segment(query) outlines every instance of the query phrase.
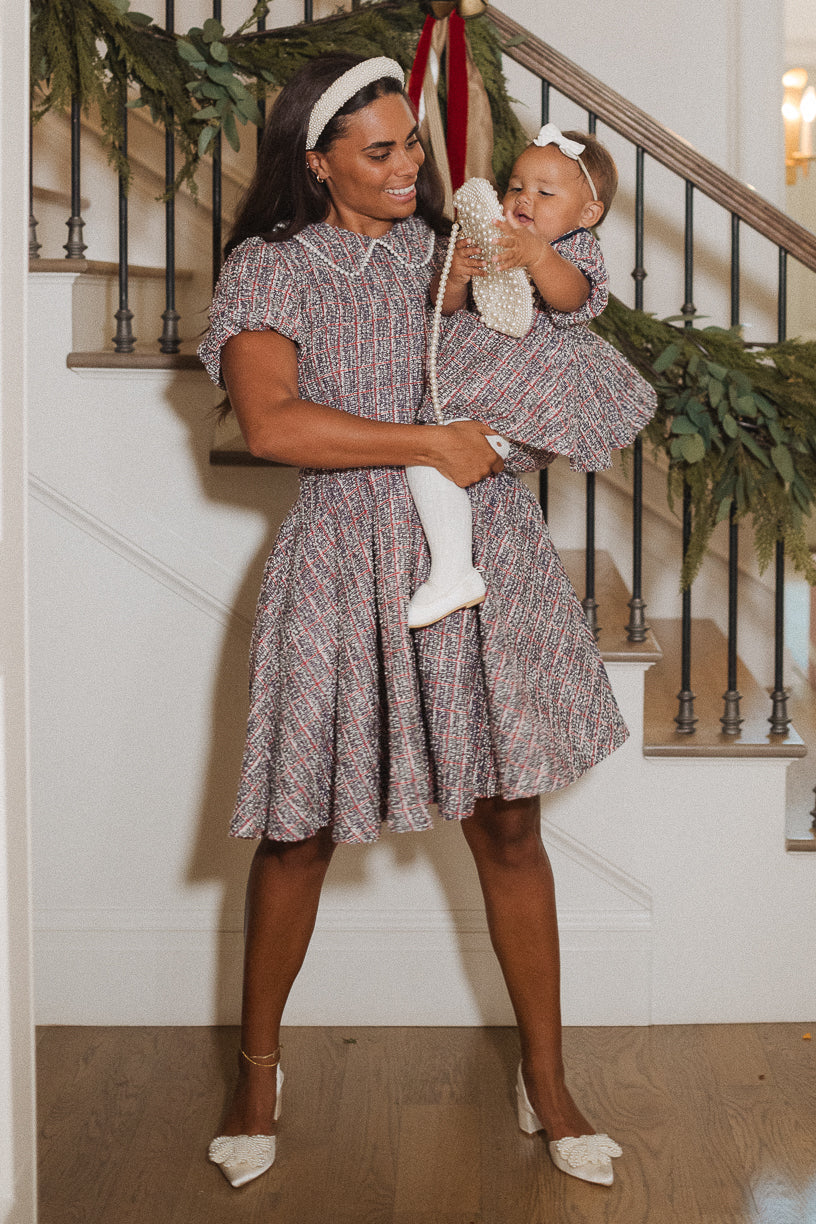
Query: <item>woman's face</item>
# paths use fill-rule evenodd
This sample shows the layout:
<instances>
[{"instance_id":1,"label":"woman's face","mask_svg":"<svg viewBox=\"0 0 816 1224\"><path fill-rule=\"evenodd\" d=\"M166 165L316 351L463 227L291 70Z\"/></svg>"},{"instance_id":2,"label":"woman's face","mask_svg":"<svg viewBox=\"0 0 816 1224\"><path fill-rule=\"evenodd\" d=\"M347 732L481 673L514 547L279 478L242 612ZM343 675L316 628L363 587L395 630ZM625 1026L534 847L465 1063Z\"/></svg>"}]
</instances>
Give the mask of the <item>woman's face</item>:
<instances>
[{"instance_id":1,"label":"woman's face","mask_svg":"<svg viewBox=\"0 0 816 1224\"><path fill-rule=\"evenodd\" d=\"M326 153L309 152L306 156L309 166L325 182L331 196L331 208L327 220L331 225L376 237L386 232L395 221L411 215L416 207L416 177L425 157L418 139L416 119L402 94L390 94L379 98L347 119L344 134L337 139Z\"/></svg>"}]
</instances>

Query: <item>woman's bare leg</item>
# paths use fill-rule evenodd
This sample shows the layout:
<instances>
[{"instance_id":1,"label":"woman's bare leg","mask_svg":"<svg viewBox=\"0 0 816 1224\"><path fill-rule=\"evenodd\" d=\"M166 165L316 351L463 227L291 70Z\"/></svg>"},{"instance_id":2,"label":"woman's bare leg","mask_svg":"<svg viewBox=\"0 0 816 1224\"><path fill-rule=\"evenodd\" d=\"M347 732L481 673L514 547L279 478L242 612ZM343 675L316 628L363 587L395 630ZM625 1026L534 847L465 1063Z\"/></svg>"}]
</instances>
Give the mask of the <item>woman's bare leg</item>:
<instances>
[{"instance_id":1,"label":"woman's bare leg","mask_svg":"<svg viewBox=\"0 0 816 1224\"><path fill-rule=\"evenodd\" d=\"M322 885L334 848L328 828L302 842L288 843L265 840L260 843L252 863L248 881L241 1042L241 1048L254 1058L274 1052L279 1045L281 1016L289 993L303 962L315 924ZM276 1096L276 1072L268 1067L253 1065L239 1054L238 1082L219 1134L273 1134Z\"/></svg>"},{"instance_id":2,"label":"woman's bare leg","mask_svg":"<svg viewBox=\"0 0 816 1224\"><path fill-rule=\"evenodd\" d=\"M477 801L473 815L461 822L463 832L474 857L484 897L491 940L499 961L517 1019L520 1036L523 1072L530 1101L550 1140L572 1135L590 1134L594 1130L575 1104L565 1083L562 1057L559 946L553 875L541 838L538 798L507 800L496 797Z\"/></svg>"}]
</instances>

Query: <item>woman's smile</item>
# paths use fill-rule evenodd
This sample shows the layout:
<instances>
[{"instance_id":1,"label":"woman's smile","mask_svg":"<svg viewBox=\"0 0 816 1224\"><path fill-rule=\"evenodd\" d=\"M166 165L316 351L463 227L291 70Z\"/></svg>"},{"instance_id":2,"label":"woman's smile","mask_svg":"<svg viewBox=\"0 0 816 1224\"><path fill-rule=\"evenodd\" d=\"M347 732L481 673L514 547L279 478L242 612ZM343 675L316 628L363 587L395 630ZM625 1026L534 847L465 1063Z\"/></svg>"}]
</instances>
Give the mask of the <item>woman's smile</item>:
<instances>
[{"instance_id":1,"label":"woman's smile","mask_svg":"<svg viewBox=\"0 0 816 1224\"><path fill-rule=\"evenodd\" d=\"M394 222L412 214L415 210L417 173L425 158L418 136L416 117L402 94L393 94L381 97L347 119L344 132L325 154L309 154L310 164L327 184L331 199L331 208L327 219L330 224L375 236L386 232Z\"/></svg>"}]
</instances>

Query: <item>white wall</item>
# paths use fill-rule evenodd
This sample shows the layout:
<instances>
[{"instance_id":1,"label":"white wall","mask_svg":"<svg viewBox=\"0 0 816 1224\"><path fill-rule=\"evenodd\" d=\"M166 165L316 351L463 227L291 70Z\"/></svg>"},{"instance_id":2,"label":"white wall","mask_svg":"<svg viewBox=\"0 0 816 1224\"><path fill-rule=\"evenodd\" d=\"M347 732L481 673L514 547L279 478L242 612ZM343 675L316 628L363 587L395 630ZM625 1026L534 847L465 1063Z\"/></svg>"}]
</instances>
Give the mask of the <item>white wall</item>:
<instances>
[{"instance_id":1,"label":"white wall","mask_svg":"<svg viewBox=\"0 0 816 1224\"><path fill-rule=\"evenodd\" d=\"M197 1023L235 1019L243 884L252 846L225 838L242 745L249 627L264 556L295 491L294 473L267 469L218 469L207 463L213 427L207 412L219 396L201 374L71 372L63 362L73 343L73 321L88 311L88 285L68 274L32 275L31 463L33 784L38 1016L45 1022ZM751 969L797 923L812 926L813 878L783 855L784 765L693 767L643 761L639 753L643 669L614 669L614 682L635 734L624 752L545 808L564 928L566 1011L571 1022L613 1023L679 1019L800 1018L807 965L780 965L757 992ZM386 838L374 849L342 851L330 874L312 955L292 1002L290 1020L467 1023L510 1019L488 946L475 880L457 828L445 827L423 837ZM594 8L579 36L572 6L560 13L508 2L508 10L712 153L737 165L744 130L721 120L725 83L715 72L714 37L699 39L704 16L733 50L734 12L753 36L763 35L772 53L753 65L754 98L764 96L780 31L775 8L665 5ZM729 938L742 930L737 969L706 931L704 907L727 862L740 881L721 901ZM679 922L690 930L677 974L672 967ZM677 85L669 69L676 55L687 79ZM697 70L692 35L708 60ZM668 863L682 863L682 876L664 870ZM768 149L768 181L777 163Z\"/></svg>"},{"instance_id":2,"label":"white wall","mask_svg":"<svg viewBox=\"0 0 816 1224\"><path fill-rule=\"evenodd\" d=\"M0 907L0 1218L7 1224L31 1224L35 1218L35 1154L28 785L27 650L25 619L25 550L26 528L25 471L25 379L24 375L27 236L26 224L27 180L27 5L2 0L0 10L3 38L0 48L0 137L4 154L0 162L0 229L4 244L0 299Z\"/></svg>"}]
</instances>

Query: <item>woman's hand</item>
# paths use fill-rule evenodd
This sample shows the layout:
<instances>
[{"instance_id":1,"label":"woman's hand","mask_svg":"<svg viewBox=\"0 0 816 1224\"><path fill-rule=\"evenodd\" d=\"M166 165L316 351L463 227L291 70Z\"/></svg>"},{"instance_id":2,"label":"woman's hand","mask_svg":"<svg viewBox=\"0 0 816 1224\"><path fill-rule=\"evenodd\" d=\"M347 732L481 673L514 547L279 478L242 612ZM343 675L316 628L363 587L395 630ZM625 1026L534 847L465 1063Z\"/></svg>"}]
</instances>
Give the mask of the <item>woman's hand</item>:
<instances>
[{"instance_id":1,"label":"woman's hand","mask_svg":"<svg viewBox=\"0 0 816 1224\"><path fill-rule=\"evenodd\" d=\"M423 426L431 436L431 465L459 486L464 488L504 469L504 461L486 440L486 435L495 434L496 430L479 420L464 420L441 426Z\"/></svg>"}]
</instances>

